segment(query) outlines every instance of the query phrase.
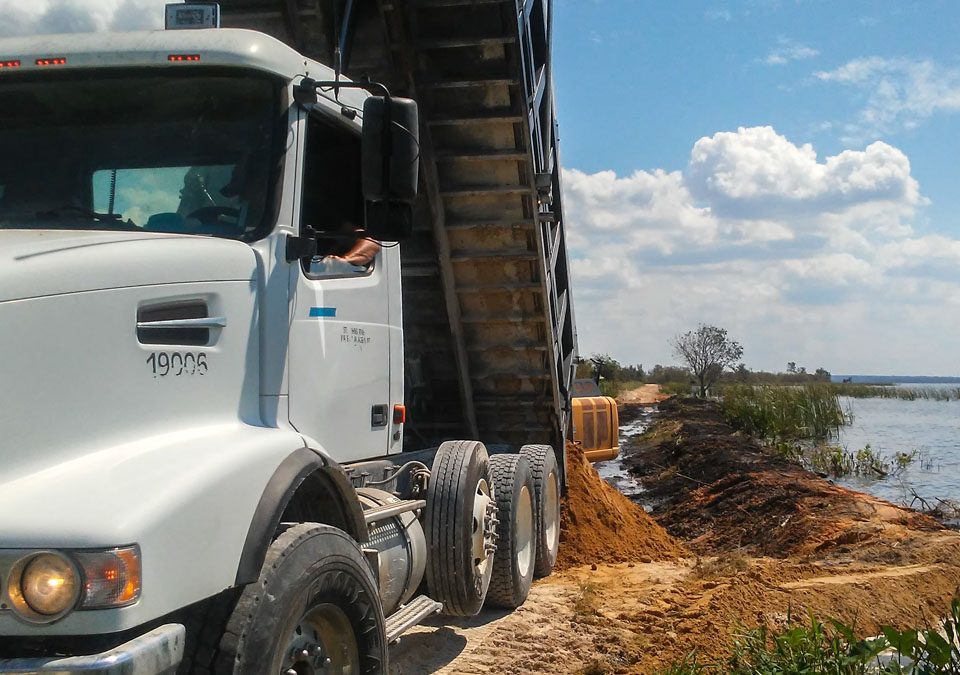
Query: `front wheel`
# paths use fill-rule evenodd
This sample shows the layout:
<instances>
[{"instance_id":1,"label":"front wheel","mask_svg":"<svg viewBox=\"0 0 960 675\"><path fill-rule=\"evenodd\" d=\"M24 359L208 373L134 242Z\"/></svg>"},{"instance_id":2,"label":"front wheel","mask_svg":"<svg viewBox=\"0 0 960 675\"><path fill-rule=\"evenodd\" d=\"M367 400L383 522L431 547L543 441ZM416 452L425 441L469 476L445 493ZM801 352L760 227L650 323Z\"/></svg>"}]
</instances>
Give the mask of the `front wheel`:
<instances>
[{"instance_id":1,"label":"front wheel","mask_svg":"<svg viewBox=\"0 0 960 675\"><path fill-rule=\"evenodd\" d=\"M388 668L384 618L372 573L357 544L345 532L326 525L307 523L293 526L278 537L268 550L259 580L245 588L228 623L220 647L220 659L216 672L244 675L312 675L322 673L357 675L385 673Z\"/></svg>"}]
</instances>

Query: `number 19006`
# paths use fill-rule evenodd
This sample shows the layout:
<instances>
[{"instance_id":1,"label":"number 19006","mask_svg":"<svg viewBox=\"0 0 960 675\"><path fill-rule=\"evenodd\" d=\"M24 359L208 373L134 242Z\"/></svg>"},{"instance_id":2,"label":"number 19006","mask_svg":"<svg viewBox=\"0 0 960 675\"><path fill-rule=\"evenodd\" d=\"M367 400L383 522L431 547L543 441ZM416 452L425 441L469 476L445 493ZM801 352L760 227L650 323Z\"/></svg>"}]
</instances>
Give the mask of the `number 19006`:
<instances>
[{"instance_id":1,"label":"number 19006","mask_svg":"<svg viewBox=\"0 0 960 675\"><path fill-rule=\"evenodd\" d=\"M178 352L152 352L145 362L151 367L153 377L203 376L208 373L207 357L206 353Z\"/></svg>"}]
</instances>

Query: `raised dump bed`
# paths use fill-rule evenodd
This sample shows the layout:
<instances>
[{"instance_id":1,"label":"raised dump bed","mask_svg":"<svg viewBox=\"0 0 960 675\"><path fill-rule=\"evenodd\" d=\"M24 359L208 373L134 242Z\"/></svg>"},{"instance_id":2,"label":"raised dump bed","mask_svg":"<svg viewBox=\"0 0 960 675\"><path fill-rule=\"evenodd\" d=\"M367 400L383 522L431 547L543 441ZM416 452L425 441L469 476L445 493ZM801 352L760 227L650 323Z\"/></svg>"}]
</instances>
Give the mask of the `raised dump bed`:
<instances>
[{"instance_id":1,"label":"raised dump bed","mask_svg":"<svg viewBox=\"0 0 960 675\"><path fill-rule=\"evenodd\" d=\"M429 447L452 437L479 438L490 444L548 443L561 450L569 427L570 399L576 344L563 217L550 58L552 6L548 0L379 0L360 3L317 0L221 0L224 26L252 28L273 34L312 58L335 65L338 51L346 76L384 81L393 93L416 98L421 108L421 191L413 237L402 246L407 407L406 444L411 449Z\"/></svg>"}]
</instances>

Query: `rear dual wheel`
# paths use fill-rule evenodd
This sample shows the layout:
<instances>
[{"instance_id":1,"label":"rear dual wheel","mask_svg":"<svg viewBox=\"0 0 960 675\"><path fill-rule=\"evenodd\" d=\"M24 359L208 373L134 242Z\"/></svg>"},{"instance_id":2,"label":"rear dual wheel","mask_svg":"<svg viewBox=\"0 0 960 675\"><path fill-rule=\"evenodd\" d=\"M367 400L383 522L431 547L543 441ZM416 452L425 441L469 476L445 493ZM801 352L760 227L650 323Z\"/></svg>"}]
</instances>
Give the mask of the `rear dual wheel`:
<instances>
[{"instance_id":1,"label":"rear dual wheel","mask_svg":"<svg viewBox=\"0 0 960 675\"><path fill-rule=\"evenodd\" d=\"M488 454L484 445L478 441L449 441L441 444L433 462L423 522L428 548L426 580L430 596L442 604L445 614L457 616L473 616L479 612L491 581L495 549L497 512Z\"/></svg>"},{"instance_id":2,"label":"rear dual wheel","mask_svg":"<svg viewBox=\"0 0 960 675\"><path fill-rule=\"evenodd\" d=\"M557 560L560 536L560 473L554 449L549 445L529 444L521 447L520 452L529 462L534 482L535 490L536 510L538 521L535 574L539 578L550 574Z\"/></svg>"},{"instance_id":3,"label":"rear dual wheel","mask_svg":"<svg viewBox=\"0 0 960 675\"><path fill-rule=\"evenodd\" d=\"M497 504L497 549L493 563L493 576L485 603L490 606L513 609L523 604L529 592L534 575L537 544L537 519L535 511L535 484L527 459L519 454L498 454L490 458Z\"/></svg>"}]
</instances>

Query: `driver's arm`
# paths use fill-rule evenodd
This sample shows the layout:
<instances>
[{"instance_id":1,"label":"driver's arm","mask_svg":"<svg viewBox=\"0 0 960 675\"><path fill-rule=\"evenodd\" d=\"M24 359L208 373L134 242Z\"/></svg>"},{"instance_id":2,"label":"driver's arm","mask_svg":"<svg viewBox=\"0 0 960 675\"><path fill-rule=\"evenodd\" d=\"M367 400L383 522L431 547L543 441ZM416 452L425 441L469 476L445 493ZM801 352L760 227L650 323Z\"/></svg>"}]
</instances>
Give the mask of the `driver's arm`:
<instances>
[{"instance_id":1,"label":"driver's arm","mask_svg":"<svg viewBox=\"0 0 960 675\"><path fill-rule=\"evenodd\" d=\"M333 256L334 258L339 259L356 266L365 267L370 265L381 247L378 242L365 238L359 238L348 252L340 256Z\"/></svg>"}]
</instances>

